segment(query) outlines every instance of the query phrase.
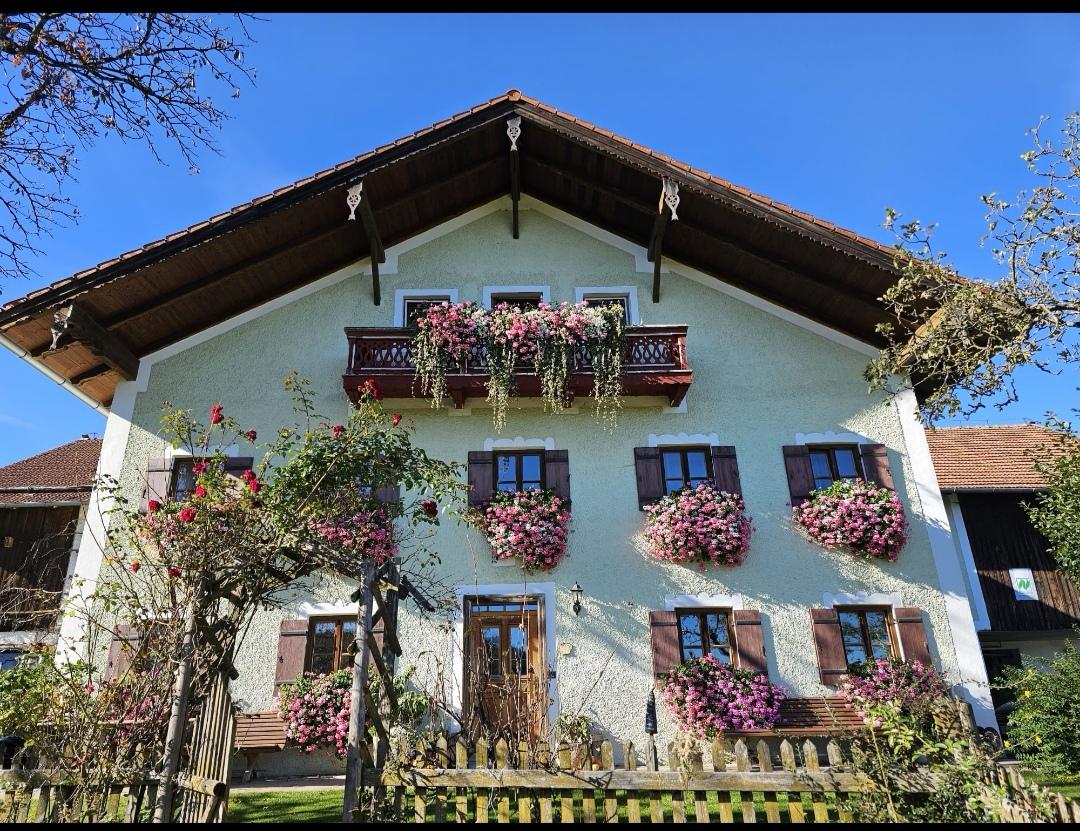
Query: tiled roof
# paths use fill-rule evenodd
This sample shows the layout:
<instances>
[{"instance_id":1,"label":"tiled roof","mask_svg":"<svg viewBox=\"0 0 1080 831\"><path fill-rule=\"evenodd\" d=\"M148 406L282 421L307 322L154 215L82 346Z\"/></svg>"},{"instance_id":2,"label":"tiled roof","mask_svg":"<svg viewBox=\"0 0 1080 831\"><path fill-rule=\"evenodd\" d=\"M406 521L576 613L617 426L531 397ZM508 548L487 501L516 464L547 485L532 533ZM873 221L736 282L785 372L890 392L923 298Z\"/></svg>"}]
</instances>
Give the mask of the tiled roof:
<instances>
[{"instance_id":1,"label":"tiled roof","mask_svg":"<svg viewBox=\"0 0 1080 831\"><path fill-rule=\"evenodd\" d=\"M1053 447L1056 432L1038 425L1022 424L1018 425L1005 425L939 428L925 431L941 490L985 490L989 489L1012 490L1039 489L1047 485L1035 468L1029 451L1037 452L1041 446Z\"/></svg>"},{"instance_id":2,"label":"tiled roof","mask_svg":"<svg viewBox=\"0 0 1080 831\"><path fill-rule=\"evenodd\" d=\"M95 474L102 440L94 438L84 438L63 445L0 468L0 504L81 501L88 501Z\"/></svg>"},{"instance_id":3,"label":"tiled roof","mask_svg":"<svg viewBox=\"0 0 1080 831\"><path fill-rule=\"evenodd\" d=\"M316 182L353 165L463 119L468 116L503 102L522 102L645 155L769 207L851 240L879 253L893 256L894 249L879 242L787 205L651 149L522 93L516 89L510 89L504 94L355 157L301 179L135 249L129 251L1 305L0 310L8 310L44 294L87 279L106 269L192 233L221 223L227 219L308 184Z\"/></svg>"}]
</instances>

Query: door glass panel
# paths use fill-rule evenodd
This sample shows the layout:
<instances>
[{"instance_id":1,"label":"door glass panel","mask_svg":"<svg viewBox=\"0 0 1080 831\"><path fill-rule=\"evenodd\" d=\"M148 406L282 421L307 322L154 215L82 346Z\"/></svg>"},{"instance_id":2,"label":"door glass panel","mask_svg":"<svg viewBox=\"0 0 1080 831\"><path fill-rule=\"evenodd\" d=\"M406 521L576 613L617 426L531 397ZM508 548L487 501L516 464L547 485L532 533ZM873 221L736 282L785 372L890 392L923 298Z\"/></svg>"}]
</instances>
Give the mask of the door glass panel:
<instances>
[{"instance_id":1,"label":"door glass panel","mask_svg":"<svg viewBox=\"0 0 1080 831\"><path fill-rule=\"evenodd\" d=\"M495 676L501 676L500 655L500 627L496 626L485 626L482 630L482 637L484 646L488 675Z\"/></svg>"},{"instance_id":2,"label":"door glass panel","mask_svg":"<svg viewBox=\"0 0 1080 831\"><path fill-rule=\"evenodd\" d=\"M508 628L509 642L508 656L509 660L509 673L513 675L525 675L528 671L528 651L527 634L524 626L512 625Z\"/></svg>"},{"instance_id":3,"label":"door glass panel","mask_svg":"<svg viewBox=\"0 0 1080 831\"><path fill-rule=\"evenodd\" d=\"M874 659L883 658L890 658L892 654L891 641L886 613L882 611L867 611L865 615Z\"/></svg>"},{"instance_id":4,"label":"door glass panel","mask_svg":"<svg viewBox=\"0 0 1080 831\"><path fill-rule=\"evenodd\" d=\"M704 451L687 451L687 461L690 480L689 484L695 486L704 482L709 482L709 477L707 471L706 455Z\"/></svg>"},{"instance_id":5,"label":"door glass panel","mask_svg":"<svg viewBox=\"0 0 1080 831\"><path fill-rule=\"evenodd\" d=\"M522 489L541 488L541 460L539 454L528 454L520 457Z\"/></svg>"},{"instance_id":6,"label":"door glass panel","mask_svg":"<svg viewBox=\"0 0 1080 831\"><path fill-rule=\"evenodd\" d=\"M860 619L858 612L840 612L839 616L845 653L848 664L858 663L867 660L867 653L864 643Z\"/></svg>"},{"instance_id":7,"label":"door glass panel","mask_svg":"<svg viewBox=\"0 0 1080 831\"><path fill-rule=\"evenodd\" d=\"M858 476L854 453L850 448L839 448L834 450L838 476L842 479L853 480L858 479Z\"/></svg>"},{"instance_id":8,"label":"door glass panel","mask_svg":"<svg viewBox=\"0 0 1080 831\"><path fill-rule=\"evenodd\" d=\"M710 653L724 664L731 664L727 615L720 613L712 613L706 615L708 630Z\"/></svg>"},{"instance_id":9,"label":"door glass panel","mask_svg":"<svg viewBox=\"0 0 1080 831\"><path fill-rule=\"evenodd\" d=\"M703 653L700 626L700 617L695 613L679 614L680 636L683 659L688 660L692 658L701 657Z\"/></svg>"}]
</instances>

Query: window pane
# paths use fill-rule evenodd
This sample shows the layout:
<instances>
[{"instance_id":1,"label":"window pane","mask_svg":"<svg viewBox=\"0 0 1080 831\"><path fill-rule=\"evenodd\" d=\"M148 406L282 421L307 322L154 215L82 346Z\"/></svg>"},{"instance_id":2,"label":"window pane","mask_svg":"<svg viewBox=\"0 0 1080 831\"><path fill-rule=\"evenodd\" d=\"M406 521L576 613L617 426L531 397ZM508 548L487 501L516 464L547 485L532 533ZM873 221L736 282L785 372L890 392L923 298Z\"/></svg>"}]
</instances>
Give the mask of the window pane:
<instances>
[{"instance_id":1,"label":"window pane","mask_svg":"<svg viewBox=\"0 0 1080 831\"><path fill-rule=\"evenodd\" d=\"M405 322L406 326L416 326L418 319L426 314L428 308L444 301L443 300L429 299L405 300Z\"/></svg>"},{"instance_id":2,"label":"window pane","mask_svg":"<svg viewBox=\"0 0 1080 831\"><path fill-rule=\"evenodd\" d=\"M855 663L867 660L867 651L864 643L859 612L840 612L839 616L846 658L849 665Z\"/></svg>"},{"instance_id":3,"label":"window pane","mask_svg":"<svg viewBox=\"0 0 1080 831\"><path fill-rule=\"evenodd\" d=\"M507 295L493 294L491 297L491 307L494 308L503 303L523 310L534 309L538 307L541 300L541 295Z\"/></svg>"},{"instance_id":4,"label":"window pane","mask_svg":"<svg viewBox=\"0 0 1080 831\"><path fill-rule=\"evenodd\" d=\"M722 613L710 613L705 616L708 632L710 653L724 664L731 664L727 614Z\"/></svg>"},{"instance_id":5,"label":"window pane","mask_svg":"<svg viewBox=\"0 0 1080 831\"><path fill-rule=\"evenodd\" d=\"M858 478L857 468L855 462L854 450L847 448L838 448L834 452L838 475L842 479L846 479L850 480Z\"/></svg>"},{"instance_id":6,"label":"window pane","mask_svg":"<svg viewBox=\"0 0 1080 831\"><path fill-rule=\"evenodd\" d=\"M873 658L890 658L892 654L890 636L887 615L882 611L866 611L865 616L871 644Z\"/></svg>"},{"instance_id":7,"label":"window pane","mask_svg":"<svg viewBox=\"0 0 1080 831\"><path fill-rule=\"evenodd\" d=\"M487 626L482 629L482 636L487 665L487 674L493 676L501 676L500 657L500 628L497 626Z\"/></svg>"},{"instance_id":8,"label":"window pane","mask_svg":"<svg viewBox=\"0 0 1080 831\"><path fill-rule=\"evenodd\" d=\"M666 451L662 454L663 462L663 466L665 479L677 479L682 480L682 454L677 451Z\"/></svg>"},{"instance_id":9,"label":"window pane","mask_svg":"<svg viewBox=\"0 0 1080 831\"><path fill-rule=\"evenodd\" d=\"M177 461L174 468L173 495L175 499L187 499L194 488L193 460Z\"/></svg>"},{"instance_id":10,"label":"window pane","mask_svg":"<svg viewBox=\"0 0 1080 831\"><path fill-rule=\"evenodd\" d=\"M21 650L2 650L0 653L0 671L11 669L17 665L22 655Z\"/></svg>"},{"instance_id":11,"label":"window pane","mask_svg":"<svg viewBox=\"0 0 1080 831\"><path fill-rule=\"evenodd\" d=\"M500 455L496 457L497 475L498 479L497 490L512 491L517 490L517 483L518 457L511 455Z\"/></svg>"},{"instance_id":12,"label":"window pane","mask_svg":"<svg viewBox=\"0 0 1080 831\"><path fill-rule=\"evenodd\" d=\"M832 474L829 462L829 457L827 451L816 451L810 453L810 459L816 488L826 487L832 483Z\"/></svg>"},{"instance_id":13,"label":"window pane","mask_svg":"<svg viewBox=\"0 0 1080 831\"><path fill-rule=\"evenodd\" d=\"M522 626L511 626L508 631L509 639L509 648L508 652L509 664L509 673L513 675L525 675L528 671L528 650L526 632Z\"/></svg>"},{"instance_id":14,"label":"window pane","mask_svg":"<svg viewBox=\"0 0 1080 831\"><path fill-rule=\"evenodd\" d=\"M337 658L335 651L337 625L335 621L315 621L312 633L312 651L310 671L317 673L328 673L334 671L337 667Z\"/></svg>"},{"instance_id":15,"label":"window pane","mask_svg":"<svg viewBox=\"0 0 1080 831\"><path fill-rule=\"evenodd\" d=\"M342 621L337 664L338 669L350 667L352 655L351 648L356 636L356 620Z\"/></svg>"},{"instance_id":16,"label":"window pane","mask_svg":"<svg viewBox=\"0 0 1080 831\"><path fill-rule=\"evenodd\" d=\"M700 617L695 613L679 614L680 641L682 648L683 659L688 660L703 655L700 626Z\"/></svg>"},{"instance_id":17,"label":"window pane","mask_svg":"<svg viewBox=\"0 0 1080 831\"><path fill-rule=\"evenodd\" d=\"M629 323L628 298L625 296L585 295L584 299L592 306L605 306L614 305L620 307L623 313L625 323Z\"/></svg>"},{"instance_id":18,"label":"window pane","mask_svg":"<svg viewBox=\"0 0 1080 831\"><path fill-rule=\"evenodd\" d=\"M688 470L690 479L689 484L694 485L709 481L707 469L706 453L703 451L687 451Z\"/></svg>"},{"instance_id":19,"label":"window pane","mask_svg":"<svg viewBox=\"0 0 1080 831\"><path fill-rule=\"evenodd\" d=\"M535 488L541 487L541 458L539 454L528 454L520 457L521 475L521 479L522 489Z\"/></svg>"}]
</instances>

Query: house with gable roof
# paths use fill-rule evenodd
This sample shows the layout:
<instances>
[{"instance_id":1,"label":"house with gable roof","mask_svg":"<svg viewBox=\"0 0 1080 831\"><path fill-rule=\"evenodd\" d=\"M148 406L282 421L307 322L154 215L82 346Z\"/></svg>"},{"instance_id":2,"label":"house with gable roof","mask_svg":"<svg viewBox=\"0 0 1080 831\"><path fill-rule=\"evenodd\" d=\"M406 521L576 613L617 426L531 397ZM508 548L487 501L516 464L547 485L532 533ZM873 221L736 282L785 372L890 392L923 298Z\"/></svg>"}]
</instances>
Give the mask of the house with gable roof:
<instances>
[{"instance_id":1,"label":"house with gable roof","mask_svg":"<svg viewBox=\"0 0 1080 831\"><path fill-rule=\"evenodd\" d=\"M553 571L528 576L511 561L495 562L477 531L444 523L437 537L443 579L455 588L457 614L444 628L431 627L405 604L400 621L403 665L416 665L415 683L440 686L450 709L462 718L488 694L465 683L478 655L494 661L493 673L527 676L529 693L514 705L523 718L546 729L562 712L584 712L606 735L641 741L646 702L656 677L681 660L708 652L739 666L764 671L798 700L830 697L849 663L874 655L931 660L972 704L979 725L995 724L962 558L955 544L913 391L868 394L862 368L884 343L875 327L890 317L879 298L897 278L889 247L707 173L514 91L0 306L0 343L107 416L100 471L117 478L129 500L147 499L148 486L183 499L192 461L162 440L158 420L162 400L202 413L218 402L264 436L292 420L280 380L295 368L313 381L323 412L345 414L359 382L374 377L430 455L466 464L474 500L483 503L495 490L541 486L570 497L573 514L567 556ZM587 399L591 381L579 366L570 374L575 400L561 412L545 412L524 374L504 430L496 433L483 393L484 366L462 372L449 382L451 405L437 410L414 390L409 352L413 323L429 304L468 300L481 304L591 301L618 304L626 322L622 409L610 432L593 419ZM276 687L304 673L347 665L355 610L351 582L327 577L316 592L300 586L287 608L259 610L235 660L234 698L252 712L272 708ZM720 482L739 490L755 526L749 553L741 566L700 569L652 560L642 546L643 507L688 484ZM910 536L896 563L825 552L794 530L791 505L839 479L868 479L894 490L908 514ZM82 537L74 572L91 583L103 565L98 526ZM287 753L272 763L296 772L309 763ZM661 739L675 729L662 710ZM93 499L89 522L103 522Z\"/></svg>"}]
</instances>

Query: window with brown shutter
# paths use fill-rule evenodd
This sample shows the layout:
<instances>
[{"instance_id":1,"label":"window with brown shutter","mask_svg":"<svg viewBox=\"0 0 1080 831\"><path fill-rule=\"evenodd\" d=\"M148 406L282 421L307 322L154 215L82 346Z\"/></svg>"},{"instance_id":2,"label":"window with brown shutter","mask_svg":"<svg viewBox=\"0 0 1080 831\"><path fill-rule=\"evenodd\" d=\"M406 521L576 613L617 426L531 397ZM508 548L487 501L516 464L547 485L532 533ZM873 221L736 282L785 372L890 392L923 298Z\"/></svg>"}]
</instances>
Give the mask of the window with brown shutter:
<instances>
[{"instance_id":1,"label":"window with brown shutter","mask_svg":"<svg viewBox=\"0 0 1080 831\"><path fill-rule=\"evenodd\" d=\"M735 642L731 609L695 607L675 610L678 622L678 632L680 656L680 663L709 654L722 663L738 666L739 662L734 646Z\"/></svg>"},{"instance_id":2,"label":"window with brown shutter","mask_svg":"<svg viewBox=\"0 0 1080 831\"><path fill-rule=\"evenodd\" d=\"M858 446L852 445L807 445L815 489L825 488L837 481L858 481L864 478Z\"/></svg>"},{"instance_id":3,"label":"window with brown shutter","mask_svg":"<svg viewBox=\"0 0 1080 831\"><path fill-rule=\"evenodd\" d=\"M281 621L279 634L278 651L275 675L275 685L292 682L303 675L308 644L309 624L308 619L290 619Z\"/></svg>"},{"instance_id":4,"label":"window with brown shutter","mask_svg":"<svg viewBox=\"0 0 1080 831\"><path fill-rule=\"evenodd\" d=\"M893 627L892 610L888 607L851 606L835 608L840 625L846 662L848 666L870 660L894 658L899 654Z\"/></svg>"},{"instance_id":5,"label":"window with brown shutter","mask_svg":"<svg viewBox=\"0 0 1080 831\"><path fill-rule=\"evenodd\" d=\"M568 451L564 449L557 449L544 451L544 472L545 488L553 493L565 502L568 507L571 503L570 478Z\"/></svg>"},{"instance_id":6,"label":"window with brown shutter","mask_svg":"<svg viewBox=\"0 0 1080 831\"><path fill-rule=\"evenodd\" d=\"M898 607L893 609L897 632L904 660L911 661L918 660L926 666L933 667L933 662L929 649L926 629L923 619L923 615L921 609L910 607Z\"/></svg>"},{"instance_id":7,"label":"window with brown shutter","mask_svg":"<svg viewBox=\"0 0 1080 831\"><path fill-rule=\"evenodd\" d=\"M859 447L866 480L877 484L882 487L894 490L894 484L889 460L887 446L880 444L864 444Z\"/></svg>"},{"instance_id":8,"label":"window with brown shutter","mask_svg":"<svg viewBox=\"0 0 1080 831\"><path fill-rule=\"evenodd\" d=\"M711 450L711 458L713 485L719 491L741 496L742 491L736 454L736 448L732 446L713 446Z\"/></svg>"},{"instance_id":9,"label":"window with brown shutter","mask_svg":"<svg viewBox=\"0 0 1080 831\"><path fill-rule=\"evenodd\" d=\"M768 674L768 666L765 652L764 637L761 615L758 610L740 609L732 612L734 634L739 667L760 674Z\"/></svg>"},{"instance_id":10,"label":"window with brown shutter","mask_svg":"<svg viewBox=\"0 0 1080 831\"><path fill-rule=\"evenodd\" d=\"M810 608L810 614L820 679L823 684L830 686L836 686L841 683L848 670L841 628L837 611L831 608Z\"/></svg>"},{"instance_id":11,"label":"window with brown shutter","mask_svg":"<svg viewBox=\"0 0 1080 831\"><path fill-rule=\"evenodd\" d=\"M675 611L650 611L649 616L653 671L655 676L659 677L668 673L681 662L678 618Z\"/></svg>"},{"instance_id":12,"label":"window with brown shutter","mask_svg":"<svg viewBox=\"0 0 1080 831\"><path fill-rule=\"evenodd\" d=\"M656 502L664 496L664 480L660 460L660 449L655 447L636 447L634 453L639 509L644 509L645 506Z\"/></svg>"},{"instance_id":13,"label":"window with brown shutter","mask_svg":"<svg viewBox=\"0 0 1080 831\"><path fill-rule=\"evenodd\" d=\"M494 454L489 451L469 451L468 456L468 483L470 487L468 499L470 507L485 507L490 501L494 493Z\"/></svg>"},{"instance_id":14,"label":"window with brown shutter","mask_svg":"<svg viewBox=\"0 0 1080 831\"><path fill-rule=\"evenodd\" d=\"M147 513L149 500L154 500L160 503L168 501L171 495L171 483L174 467L172 458L165 458L161 459L150 459L147 464L143 491L140 503L140 513Z\"/></svg>"},{"instance_id":15,"label":"window with brown shutter","mask_svg":"<svg viewBox=\"0 0 1080 831\"><path fill-rule=\"evenodd\" d=\"M807 500L815 485L808 448L804 445L793 445L782 448L789 489L790 502L793 507L801 504Z\"/></svg>"}]
</instances>

